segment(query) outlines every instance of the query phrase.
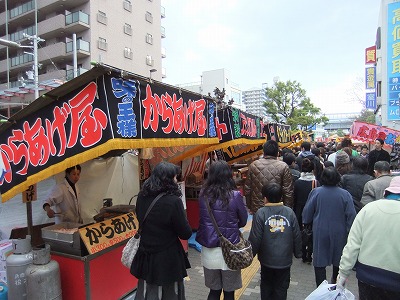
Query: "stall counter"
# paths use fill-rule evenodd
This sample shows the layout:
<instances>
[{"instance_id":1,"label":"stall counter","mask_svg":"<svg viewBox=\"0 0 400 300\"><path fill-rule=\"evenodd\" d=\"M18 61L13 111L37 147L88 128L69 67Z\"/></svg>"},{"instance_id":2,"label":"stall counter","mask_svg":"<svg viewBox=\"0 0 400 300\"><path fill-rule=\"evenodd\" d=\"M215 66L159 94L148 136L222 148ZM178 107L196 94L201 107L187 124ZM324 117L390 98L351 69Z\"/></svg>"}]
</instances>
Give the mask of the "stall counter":
<instances>
[{"instance_id":1,"label":"stall counter","mask_svg":"<svg viewBox=\"0 0 400 300\"><path fill-rule=\"evenodd\" d=\"M125 241L91 255L85 256L78 256L56 252L51 252L51 258L59 263L61 280L62 294L62 299L72 299L76 300L85 299L94 299L98 300L119 299L127 295L136 289L138 280L130 274L130 270L121 264L122 251L127 241Z\"/></svg>"}]
</instances>

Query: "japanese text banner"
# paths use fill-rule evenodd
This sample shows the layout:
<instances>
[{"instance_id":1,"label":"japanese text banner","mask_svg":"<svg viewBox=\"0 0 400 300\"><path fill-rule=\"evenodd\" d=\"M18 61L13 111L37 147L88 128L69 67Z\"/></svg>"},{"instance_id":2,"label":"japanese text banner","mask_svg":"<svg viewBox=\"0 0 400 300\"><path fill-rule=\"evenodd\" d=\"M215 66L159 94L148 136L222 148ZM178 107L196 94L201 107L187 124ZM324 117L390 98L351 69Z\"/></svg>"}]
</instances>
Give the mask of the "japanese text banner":
<instances>
[{"instance_id":1,"label":"japanese text banner","mask_svg":"<svg viewBox=\"0 0 400 300\"><path fill-rule=\"evenodd\" d=\"M112 150L150 147L213 144L218 143L214 126L215 110L209 109L213 104L199 95L161 84L152 84L142 79L125 79L120 77L117 72L111 72L79 86L41 109L31 113L26 118L17 121L0 135L0 188L3 202L26 189L31 185L72 166L100 156Z\"/></svg>"}]
</instances>

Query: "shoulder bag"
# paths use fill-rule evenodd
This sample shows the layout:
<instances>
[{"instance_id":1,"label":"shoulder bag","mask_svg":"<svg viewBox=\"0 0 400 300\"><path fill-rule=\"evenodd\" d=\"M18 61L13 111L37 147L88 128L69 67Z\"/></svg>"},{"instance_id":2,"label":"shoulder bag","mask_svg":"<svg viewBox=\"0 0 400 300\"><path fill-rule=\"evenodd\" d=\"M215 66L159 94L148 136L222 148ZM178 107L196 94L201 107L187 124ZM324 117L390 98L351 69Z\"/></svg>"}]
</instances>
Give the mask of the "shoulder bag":
<instances>
[{"instance_id":1,"label":"shoulder bag","mask_svg":"<svg viewBox=\"0 0 400 300\"><path fill-rule=\"evenodd\" d=\"M231 243L228 239L224 237L219 229L213 214L210 207L208 200L205 200L210 217L214 227L217 233L220 243L224 260L228 267L232 270L238 270L246 268L251 265L253 258L252 247L249 241L244 239L242 233L240 233L240 241L236 244Z\"/></svg>"},{"instance_id":2,"label":"shoulder bag","mask_svg":"<svg viewBox=\"0 0 400 300\"><path fill-rule=\"evenodd\" d=\"M127 243L123 249L122 253L121 262L125 267L130 268L132 264L134 258L136 254L139 247L142 229L146 218L155 204L161 197L165 195L165 193L160 193L152 202L146 212L142 222L142 226L140 227L136 233Z\"/></svg>"},{"instance_id":3,"label":"shoulder bag","mask_svg":"<svg viewBox=\"0 0 400 300\"><path fill-rule=\"evenodd\" d=\"M312 247L313 239L312 225L311 223L309 224L303 224L303 228L301 233L302 235L302 242L303 246L305 246ZM313 180L312 183L312 187L311 192L315 187L316 189L317 185L316 180Z\"/></svg>"}]
</instances>

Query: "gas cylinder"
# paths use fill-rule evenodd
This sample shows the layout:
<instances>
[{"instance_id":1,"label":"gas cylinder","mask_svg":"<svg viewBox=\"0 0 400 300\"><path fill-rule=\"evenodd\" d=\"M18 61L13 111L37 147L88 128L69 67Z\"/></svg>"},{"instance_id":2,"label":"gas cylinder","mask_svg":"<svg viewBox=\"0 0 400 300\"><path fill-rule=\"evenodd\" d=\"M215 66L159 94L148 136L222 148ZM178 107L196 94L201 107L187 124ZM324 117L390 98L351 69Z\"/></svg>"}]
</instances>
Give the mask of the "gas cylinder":
<instances>
[{"instance_id":1,"label":"gas cylinder","mask_svg":"<svg viewBox=\"0 0 400 300\"><path fill-rule=\"evenodd\" d=\"M27 281L27 300L43 300L52 299L57 300L62 299L62 294L61 285L59 264L50 258L50 245L46 244L44 248L33 250L33 264L27 267L25 272Z\"/></svg>"},{"instance_id":2,"label":"gas cylinder","mask_svg":"<svg viewBox=\"0 0 400 300\"><path fill-rule=\"evenodd\" d=\"M8 300L8 289L5 283L4 283L0 281L0 300Z\"/></svg>"},{"instance_id":3,"label":"gas cylinder","mask_svg":"<svg viewBox=\"0 0 400 300\"><path fill-rule=\"evenodd\" d=\"M8 288L8 299L17 299L22 300L27 298L26 287L26 279L25 272L27 267L31 264L33 259L31 249L31 236L27 235L25 239L12 239L13 247L13 253L7 257L6 264L6 268Z\"/></svg>"}]
</instances>

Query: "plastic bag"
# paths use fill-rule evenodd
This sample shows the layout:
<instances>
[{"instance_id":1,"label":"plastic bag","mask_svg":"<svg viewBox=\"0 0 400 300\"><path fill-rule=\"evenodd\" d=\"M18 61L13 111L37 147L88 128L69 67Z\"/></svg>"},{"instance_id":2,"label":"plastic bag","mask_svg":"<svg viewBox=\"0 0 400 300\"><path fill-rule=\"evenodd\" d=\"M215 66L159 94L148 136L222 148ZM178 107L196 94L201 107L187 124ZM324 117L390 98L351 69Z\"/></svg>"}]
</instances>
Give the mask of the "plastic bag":
<instances>
[{"instance_id":1,"label":"plastic bag","mask_svg":"<svg viewBox=\"0 0 400 300\"><path fill-rule=\"evenodd\" d=\"M327 280L324 280L317 288L317 289L312 292L305 300L353 300L356 298L355 297L350 291L346 289L342 290L336 289L336 284L329 284Z\"/></svg>"}]
</instances>

